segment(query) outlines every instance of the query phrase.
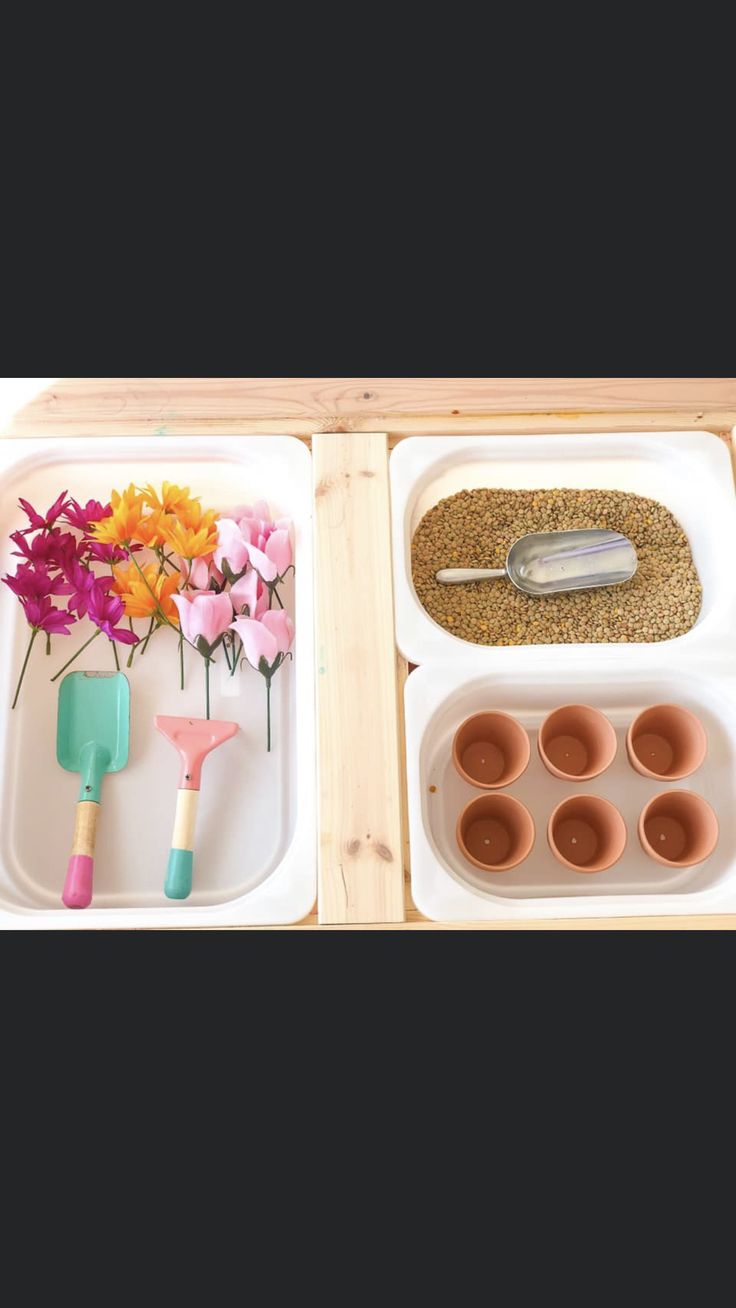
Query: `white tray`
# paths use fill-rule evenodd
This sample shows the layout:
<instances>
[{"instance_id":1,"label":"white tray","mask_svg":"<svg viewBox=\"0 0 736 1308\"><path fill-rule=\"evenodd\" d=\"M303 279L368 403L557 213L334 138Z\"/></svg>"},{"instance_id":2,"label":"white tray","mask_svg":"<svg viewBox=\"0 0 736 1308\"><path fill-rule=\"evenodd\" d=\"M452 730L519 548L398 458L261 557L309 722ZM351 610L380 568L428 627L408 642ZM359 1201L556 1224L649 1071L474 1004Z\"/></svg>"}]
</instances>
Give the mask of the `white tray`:
<instances>
[{"instance_id":1,"label":"white tray","mask_svg":"<svg viewBox=\"0 0 736 1308\"><path fill-rule=\"evenodd\" d=\"M483 657L491 667L500 652L498 647L480 647L451 634L433 620L420 603L412 584L410 550L412 535L422 517L438 501L461 490L479 487L616 489L654 498L670 509L687 534L704 592L700 619L690 631L672 641L636 644L599 644L516 647L518 652L538 663L571 656L583 649L592 661L637 661L651 651L657 656L666 646L676 645L698 657L715 653L720 642L729 642L736 627L736 590L732 560L736 531L736 501L730 455L725 443L711 433L674 432L461 438L423 437L405 439L394 449L390 461L397 644L408 661L421 664L432 660Z\"/></svg>"},{"instance_id":2,"label":"white tray","mask_svg":"<svg viewBox=\"0 0 736 1308\"><path fill-rule=\"evenodd\" d=\"M736 510L730 454L723 442L709 433L645 433L534 437L413 438L400 443L391 458L396 636L403 655L421 666L409 676L405 689L407 770L413 897L420 910L435 921L736 912L736 819L732 811L736 783L736 679L731 670L732 633L736 630L736 596L731 561L736 532ZM483 486L613 488L653 497L668 506L686 531L703 588L702 612L691 632L660 643L482 647L455 637L435 623L420 604L411 581L410 542L420 518L439 500L462 489ZM642 779L627 765L623 737L634 715L647 704L670 701L690 706L703 718L710 746L704 767L677 786L703 793L719 814L720 836L716 852L699 867L672 872L650 861L639 847L635 820L650 796L674 786ZM517 784L504 789L528 805L536 822L536 841L531 856L517 868L502 874L485 874L463 859L455 842L455 824L462 805L480 792L458 778L451 763L451 742L455 729L466 716L482 709L502 709L519 718L532 737L532 761ZM546 824L553 806L568 794L599 793L619 805L628 827L628 845L619 863L604 873L585 875L562 869L547 847ZM590 703L609 715L617 730L619 749L612 769L590 783L567 783L549 776L539 760L535 742L541 720L552 708L571 702Z\"/></svg>"},{"instance_id":3,"label":"white tray","mask_svg":"<svg viewBox=\"0 0 736 1308\"><path fill-rule=\"evenodd\" d=\"M44 510L63 488L82 502L133 482L171 480L191 487L205 504L224 509L263 497L277 516L294 520L296 580L284 593L296 627L295 660L282 666L273 683L273 750L266 753L266 707L264 678L249 668L230 680L222 655L212 669L212 716L237 721L242 730L205 760L195 840L194 890L187 902L168 901L163 892L178 781L178 758L172 746L153 728L154 713L204 716L203 661L187 650L186 690L179 691L176 639L161 631L131 671L131 737L129 766L105 778L97 840L93 904L84 911L65 910L60 901L72 833L79 778L57 766L55 755L57 684L49 680L87 635L86 621L67 638L56 638L48 661L38 640L17 709L9 707L29 633L19 603L4 585L0 592L0 926L78 928L286 923L299 920L311 910L316 896L316 836L311 457L306 446L294 437L164 437L0 441L0 562L3 574L16 566L7 535L26 521L16 506L19 494ZM113 666L110 644L101 637L73 666L81 670Z\"/></svg>"}]
</instances>

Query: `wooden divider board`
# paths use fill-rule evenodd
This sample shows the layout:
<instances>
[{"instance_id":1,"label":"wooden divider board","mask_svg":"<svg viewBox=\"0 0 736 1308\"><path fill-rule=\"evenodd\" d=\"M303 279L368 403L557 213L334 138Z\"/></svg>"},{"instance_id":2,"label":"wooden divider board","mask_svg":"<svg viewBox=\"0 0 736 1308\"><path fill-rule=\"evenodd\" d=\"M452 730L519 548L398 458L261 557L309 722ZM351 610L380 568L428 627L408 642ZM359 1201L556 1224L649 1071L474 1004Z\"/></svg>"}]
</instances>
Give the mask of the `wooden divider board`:
<instances>
[{"instance_id":1,"label":"wooden divider board","mask_svg":"<svg viewBox=\"0 0 736 1308\"><path fill-rule=\"evenodd\" d=\"M320 822L318 864L320 924L398 922L404 918L403 852L392 578L387 435L373 433L317 434L312 441L315 505L315 579L319 802Z\"/></svg>"}]
</instances>

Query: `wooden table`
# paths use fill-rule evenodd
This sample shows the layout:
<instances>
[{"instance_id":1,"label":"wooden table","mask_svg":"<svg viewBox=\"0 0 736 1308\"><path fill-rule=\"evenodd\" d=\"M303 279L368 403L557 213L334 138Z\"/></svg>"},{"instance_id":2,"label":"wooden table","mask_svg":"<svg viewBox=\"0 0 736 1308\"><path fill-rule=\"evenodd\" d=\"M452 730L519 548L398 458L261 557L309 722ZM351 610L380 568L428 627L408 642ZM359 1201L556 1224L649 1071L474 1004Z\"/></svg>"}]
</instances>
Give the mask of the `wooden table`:
<instances>
[{"instance_id":1,"label":"wooden table","mask_svg":"<svg viewBox=\"0 0 736 1308\"><path fill-rule=\"evenodd\" d=\"M314 462L318 721L320 742L319 909L291 930L367 929L551 930L736 928L736 915L586 919L450 925L430 923L413 906L410 890L403 749L403 685L408 668L394 648L390 551L388 452L407 435L577 432L664 430L711 430L729 444L736 421L736 378L482 378L154 379L112 378L61 380L18 413L4 434L15 436L63 436L291 433L310 443Z\"/></svg>"}]
</instances>

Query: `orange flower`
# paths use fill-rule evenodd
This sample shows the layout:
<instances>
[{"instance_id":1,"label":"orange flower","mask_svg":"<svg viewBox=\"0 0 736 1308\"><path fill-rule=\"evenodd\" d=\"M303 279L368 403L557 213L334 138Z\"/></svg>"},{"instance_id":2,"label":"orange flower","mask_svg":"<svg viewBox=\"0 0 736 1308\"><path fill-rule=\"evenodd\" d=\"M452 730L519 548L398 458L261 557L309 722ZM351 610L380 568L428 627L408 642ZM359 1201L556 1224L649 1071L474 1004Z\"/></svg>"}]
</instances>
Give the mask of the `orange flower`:
<instances>
[{"instance_id":1,"label":"orange flower","mask_svg":"<svg viewBox=\"0 0 736 1308\"><path fill-rule=\"evenodd\" d=\"M130 543L139 527L144 508L144 500L132 484L121 494L114 490L111 493L112 514L92 524L91 534L98 542L118 545L126 545Z\"/></svg>"},{"instance_id":2,"label":"orange flower","mask_svg":"<svg viewBox=\"0 0 736 1308\"><path fill-rule=\"evenodd\" d=\"M114 567L114 590L124 601L126 617L149 617L155 614L158 606L166 617L173 623L178 625L179 617L177 608L171 597L177 592L181 581L181 575L177 572L167 574L160 572L156 564L152 563L142 566L143 578L134 564L125 569L118 567Z\"/></svg>"},{"instance_id":3,"label":"orange flower","mask_svg":"<svg viewBox=\"0 0 736 1308\"><path fill-rule=\"evenodd\" d=\"M165 513L181 516L181 511L186 511L191 503L196 502L199 497L192 501L189 487L181 488L177 485L164 481L162 485L160 497L156 491L150 483L141 489L145 502L153 509Z\"/></svg>"},{"instance_id":4,"label":"orange flower","mask_svg":"<svg viewBox=\"0 0 736 1308\"><path fill-rule=\"evenodd\" d=\"M163 543L164 538L161 532L161 520L163 516L161 510L156 510L140 520L134 536L134 540L152 549Z\"/></svg>"},{"instance_id":5,"label":"orange flower","mask_svg":"<svg viewBox=\"0 0 736 1308\"><path fill-rule=\"evenodd\" d=\"M217 545L216 510L203 511L197 501L190 501L185 511L180 511L176 516L166 515L160 522L159 530L165 541L174 552L182 558L189 560L212 553Z\"/></svg>"}]
</instances>

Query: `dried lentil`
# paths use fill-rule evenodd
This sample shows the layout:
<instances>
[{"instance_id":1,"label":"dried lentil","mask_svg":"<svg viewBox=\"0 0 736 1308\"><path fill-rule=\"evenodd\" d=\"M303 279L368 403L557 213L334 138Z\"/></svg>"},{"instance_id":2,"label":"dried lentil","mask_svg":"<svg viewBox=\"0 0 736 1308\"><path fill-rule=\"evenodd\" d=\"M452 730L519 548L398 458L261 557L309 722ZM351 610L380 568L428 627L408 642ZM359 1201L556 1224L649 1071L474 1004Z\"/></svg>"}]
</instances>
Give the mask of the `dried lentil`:
<instances>
[{"instance_id":1,"label":"dried lentil","mask_svg":"<svg viewBox=\"0 0 736 1308\"><path fill-rule=\"evenodd\" d=\"M655 500L619 491L566 489L534 490L479 489L462 491L437 503L420 521L412 541L412 574L417 596L435 621L459 637L477 644L506 645L592 642L656 642L679 636L694 626L700 611L703 594L686 535L669 510ZM619 586L539 598L525 596L506 580L494 580L458 586L442 586L434 580L437 570L448 567L501 567L513 542L529 532L602 527L623 532L634 543L638 558L638 571L631 581Z\"/></svg>"}]
</instances>

